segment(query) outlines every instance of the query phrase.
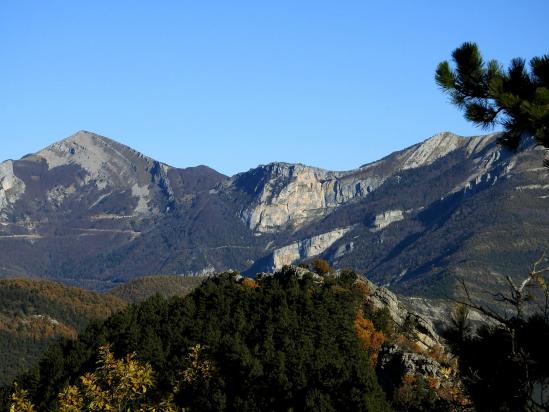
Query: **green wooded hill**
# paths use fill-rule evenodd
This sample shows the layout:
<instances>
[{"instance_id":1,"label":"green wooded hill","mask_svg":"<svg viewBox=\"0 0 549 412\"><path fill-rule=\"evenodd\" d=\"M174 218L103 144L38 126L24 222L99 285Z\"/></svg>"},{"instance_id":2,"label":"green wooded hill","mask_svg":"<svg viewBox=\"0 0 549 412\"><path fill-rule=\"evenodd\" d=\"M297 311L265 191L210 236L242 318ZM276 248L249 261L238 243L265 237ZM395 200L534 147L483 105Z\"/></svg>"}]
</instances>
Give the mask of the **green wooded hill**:
<instances>
[{"instance_id":1,"label":"green wooded hill","mask_svg":"<svg viewBox=\"0 0 549 412\"><path fill-rule=\"evenodd\" d=\"M50 281L31 279L8 279L0 280L0 385L9 383L18 374L34 365L49 345L59 337L76 338L78 332L83 330L93 318L103 320L129 303L140 302L156 294L166 297L177 295L184 296L203 281L205 277L159 276L139 278L110 290L108 294L100 294Z\"/></svg>"},{"instance_id":2,"label":"green wooded hill","mask_svg":"<svg viewBox=\"0 0 549 412\"><path fill-rule=\"evenodd\" d=\"M185 297L177 296L167 299L157 295L137 305L131 305L100 323L93 323L75 340L67 339L51 347L34 370L17 378L19 387L28 390L29 397L39 410L56 409L57 396L67 384L77 384L81 375L94 370L100 347L109 343L116 358L135 352L140 362L150 364L155 372L155 388L146 395L160 399L172 394L175 405L199 411L317 410L332 411L383 411L391 409L385 395L378 383L369 350L357 335L357 313L362 313L365 289L351 286L357 277L322 278L309 272L302 274L291 268L257 280L246 278L239 281L237 273L226 273L209 278ZM204 350L201 355L211 364L210 373L197 380L189 379L189 369L197 370L189 351L199 343ZM4 394L4 403L7 395L13 388L7 388Z\"/></svg>"},{"instance_id":3,"label":"green wooded hill","mask_svg":"<svg viewBox=\"0 0 549 412\"><path fill-rule=\"evenodd\" d=\"M91 319L104 319L127 304L124 301L114 296L99 294L49 281L16 279L5 279L0 281L0 384L10 383L16 374L34 365L42 355L47 346L54 342L58 337L75 338L80 330L84 329Z\"/></svg>"}]
</instances>

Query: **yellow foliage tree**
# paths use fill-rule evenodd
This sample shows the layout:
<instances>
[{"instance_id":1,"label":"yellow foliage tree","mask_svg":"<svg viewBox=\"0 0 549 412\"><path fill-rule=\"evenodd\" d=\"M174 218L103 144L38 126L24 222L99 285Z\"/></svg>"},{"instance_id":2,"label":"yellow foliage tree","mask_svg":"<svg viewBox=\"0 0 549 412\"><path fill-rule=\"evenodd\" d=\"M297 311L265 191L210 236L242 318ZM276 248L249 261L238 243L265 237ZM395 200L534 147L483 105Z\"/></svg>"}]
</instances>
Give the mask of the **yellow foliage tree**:
<instances>
[{"instance_id":1,"label":"yellow foliage tree","mask_svg":"<svg viewBox=\"0 0 549 412\"><path fill-rule=\"evenodd\" d=\"M242 281L242 285L249 288L254 289L256 289L258 286L257 282L254 279L250 278L244 278Z\"/></svg>"},{"instance_id":2,"label":"yellow foliage tree","mask_svg":"<svg viewBox=\"0 0 549 412\"><path fill-rule=\"evenodd\" d=\"M17 389L11 396L11 403L9 411L12 412L35 412L36 410L32 403L28 399L28 392L25 390Z\"/></svg>"},{"instance_id":3,"label":"yellow foliage tree","mask_svg":"<svg viewBox=\"0 0 549 412\"><path fill-rule=\"evenodd\" d=\"M376 366L379 352L384 342L385 338L383 332L376 331L372 322L364 317L364 312L360 309L357 313L354 323L355 332L362 344L364 348L369 354L372 367Z\"/></svg>"},{"instance_id":4,"label":"yellow foliage tree","mask_svg":"<svg viewBox=\"0 0 549 412\"><path fill-rule=\"evenodd\" d=\"M202 381L211 377L215 369L213 362L204 358L203 352L205 347L203 345L197 344L191 348L188 357L191 365L182 372L182 382L186 384L193 384Z\"/></svg>"},{"instance_id":5,"label":"yellow foliage tree","mask_svg":"<svg viewBox=\"0 0 549 412\"><path fill-rule=\"evenodd\" d=\"M78 385L68 385L58 396L59 412L125 411L148 412L173 412L186 410L174 406L172 393L166 398L160 401L149 396L154 388L154 373L152 367L147 363L143 364L136 360L136 354L130 354L121 359L115 359L109 344L100 348L96 371L92 373L87 373L81 377ZM204 345L198 344L191 348L188 357L191 365L182 372L180 385L188 385L199 384L210 378L215 371L214 363L204 357ZM35 408L28 398L28 392L24 390L16 390L11 396L10 412L36 412ZM178 392L181 387L176 387L173 391Z\"/></svg>"},{"instance_id":6,"label":"yellow foliage tree","mask_svg":"<svg viewBox=\"0 0 549 412\"><path fill-rule=\"evenodd\" d=\"M172 402L171 398L159 402L148 397L149 392L154 386L154 376L152 368L148 363L142 364L135 359L135 354L130 354L122 359L115 359L109 345L100 348L100 353L97 369L92 373L87 373L81 377L78 385L69 385L58 396L60 412L122 411L151 412L161 411L174 412L178 410ZM27 397L27 392L23 390L17 390L11 397L12 401L9 412L34 412L35 408Z\"/></svg>"},{"instance_id":7,"label":"yellow foliage tree","mask_svg":"<svg viewBox=\"0 0 549 412\"><path fill-rule=\"evenodd\" d=\"M142 364L135 359L135 354L129 354L122 359L115 359L108 345L100 348L100 355L96 372L86 374L80 378L80 384L66 387L59 397L60 412L92 411L154 411L158 410L169 411L176 411L175 407L169 399L160 404L152 402L147 396L149 390L154 387L154 374L152 368L148 363Z\"/></svg>"}]
</instances>

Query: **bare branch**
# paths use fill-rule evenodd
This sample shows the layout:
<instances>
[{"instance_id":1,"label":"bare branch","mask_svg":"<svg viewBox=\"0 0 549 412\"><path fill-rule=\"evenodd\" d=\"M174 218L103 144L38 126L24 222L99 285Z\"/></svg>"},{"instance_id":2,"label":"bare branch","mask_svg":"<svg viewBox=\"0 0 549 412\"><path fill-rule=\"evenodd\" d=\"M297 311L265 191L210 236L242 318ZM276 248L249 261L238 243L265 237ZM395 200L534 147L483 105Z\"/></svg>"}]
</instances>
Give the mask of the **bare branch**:
<instances>
[{"instance_id":1,"label":"bare branch","mask_svg":"<svg viewBox=\"0 0 549 412\"><path fill-rule=\"evenodd\" d=\"M494 311L479 304L474 303L472 299L468 288L463 278L457 278L467 298L467 301L452 298L450 299L456 303L461 304L467 307L474 309L488 317L506 326L508 325L508 320L499 315Z\"/></svg>"}]
</instances>

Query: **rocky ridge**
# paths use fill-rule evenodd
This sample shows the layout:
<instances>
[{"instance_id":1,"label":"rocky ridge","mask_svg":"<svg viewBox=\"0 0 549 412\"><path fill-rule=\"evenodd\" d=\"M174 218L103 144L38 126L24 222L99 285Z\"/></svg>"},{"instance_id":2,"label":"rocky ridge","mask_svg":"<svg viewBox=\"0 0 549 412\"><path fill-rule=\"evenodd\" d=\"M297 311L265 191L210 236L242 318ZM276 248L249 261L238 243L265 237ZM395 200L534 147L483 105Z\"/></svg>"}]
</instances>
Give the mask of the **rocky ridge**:
<instances>
[{"instance_id":1,"label":"rocky ridge","mask_svg":"<svg viewBox=\"0 0 549 412\"><path fill-rule=\"evenodd\" d=\"M296 229L306 224L330 214L338 207L357 199L362 199L378 189L386 180L400 172L428 166L458 149L464 150L467 156L482 164L482 169L489 169L491 162L481 162L486 155L483 151L491 145L490 153L497 153L499 149L494 145L495 135L486 137L464 138L445 131L428 139L422 143L373 163L362 166L358 169L345 172L334 172L298 164L272 163L233 177L227 186L241 190L250 191L255 197L254 201L243 209L240 214L243 221L253 230L259 234L279 231L286 228ZM478 170L468 181L483 174ZM391 210L382 212L390 215Z\"/></svg>"},{"instance_id":2,"label":"rocky ridge","mask_svg":"<svg viewBox=\"0 0 549 412\"><path fill-rule=\"evenodd\" d=\"M33 276L54 278L81 286L103 289L141 275L199 272L206 267L219 271L231 268L251 274L320 256L338 268L351 267L367 274L372 279L402 293L432 297L452 293L456 275L478 281L478 289L498 287L497 277L504 272L518 277L539 252L547 248L547 171L541 167L544 153L528 143L514 153L497 145L497 135L466 138L445 132L372 163L347 171L330 171L298 164L271 163L228 178L206 167L178 169L152 159L110 139L83 130L32 155L0 165L0 276Z\"/></svg>"}]
</instances>

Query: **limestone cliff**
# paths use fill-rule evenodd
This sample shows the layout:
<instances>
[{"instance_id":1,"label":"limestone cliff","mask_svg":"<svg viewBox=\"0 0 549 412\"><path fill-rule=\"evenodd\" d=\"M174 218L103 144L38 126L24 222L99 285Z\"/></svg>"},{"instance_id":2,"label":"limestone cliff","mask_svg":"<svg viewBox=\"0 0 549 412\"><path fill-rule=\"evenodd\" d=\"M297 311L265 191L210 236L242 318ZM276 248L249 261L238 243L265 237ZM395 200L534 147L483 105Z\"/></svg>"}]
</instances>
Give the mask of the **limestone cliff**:
<instances>
[{"instance_id":1,"label":"limestone cliff","mask_svg":"<svg viewBox=\"0 0 549 412\"><path fill-rule=\"evenodd\" d=\"M256 233L271 233L286 229L297 230L305 225L328 215L338 208L351 202L362 199L378 189L391 177L398 179L403 172L428 166L451 153L461 149L467 157L474 158L479 164L478 169L459 187L463 187L482 176L497 157L500 149L494 144L495 135L488 137L465 138L446 132L434 136L421 143L376 162L345 172L330 171L298 164L272 163L235 176L226 186L235 190L248 192L253 195L252 200L240 212L241 219ZM402 218L398 211L385 211L374 226L380 228Z\"/></svg>"},{"instance_id":2,"label":"limestone cliff","mask_svg":"<svg viewBox=\"0 0 549 412\"><path fill-rule=\"evenodd\" d=\"M15 175L13 169L13 161L7 159L7 161L0 163L0 217L4 216L5 217L7 209L24 193L25 187L24 182Z\"/></svg>"},{"instance_id":3,"label":"limestone cliff","mask_svg":"<svg viewBox=\"0 0 549 412\"><path fill-rule=\"evenodd\" d=\"M251 204L246 206L241 212L241 217L252 230L261 233L274 232L287 228L297 228L313 220L329 214L331 210L355 198L365 196L381 184L384 179L374 174L365 177L356 172L332 172L299 164L273 163L236 176L232 179L231 186L239 190L249 190L248 184L252 183L252 192L256 195Z\"/></svg>"},{"instance_id":4,"label":"limestone cliff","mask_svg":"<svg viewBox=\"0 0 549 412\"><path fill-rule=\"evenodd\" d=\"M345 235L352 228L348 227L338 229L311 237L274 250L272 256L274 269L279 269L286 265L289 265L295 262L317 256L324 252L327 249L335 242Z\"/></svg>"}]
</instances>

